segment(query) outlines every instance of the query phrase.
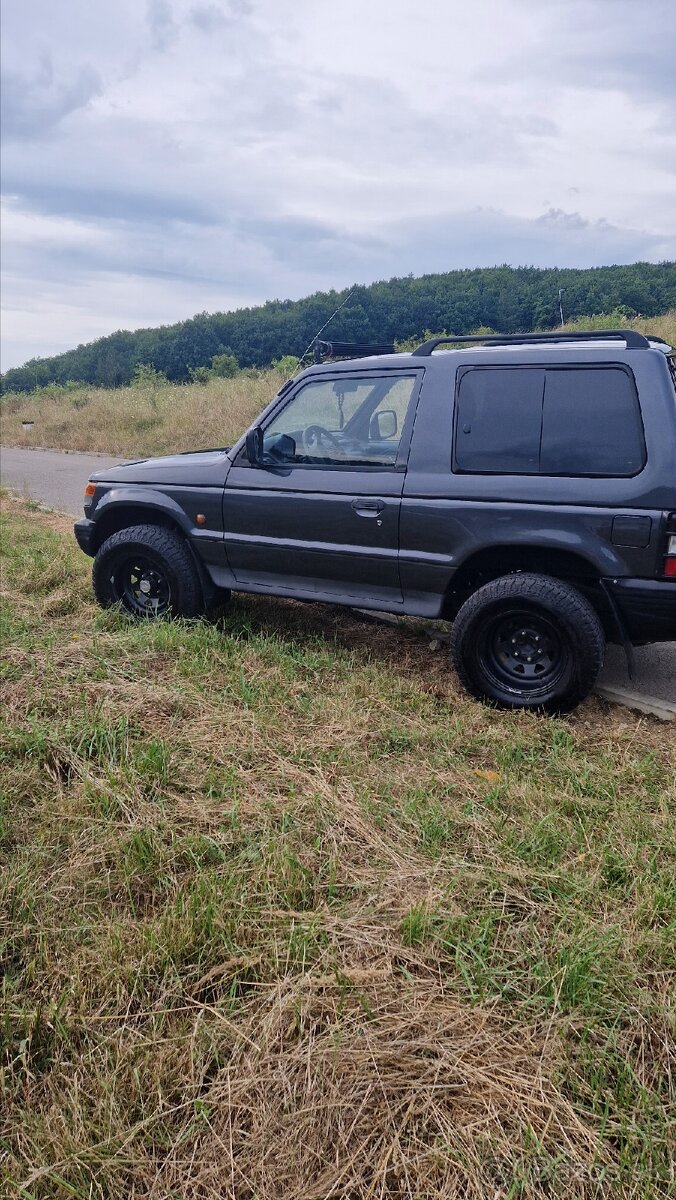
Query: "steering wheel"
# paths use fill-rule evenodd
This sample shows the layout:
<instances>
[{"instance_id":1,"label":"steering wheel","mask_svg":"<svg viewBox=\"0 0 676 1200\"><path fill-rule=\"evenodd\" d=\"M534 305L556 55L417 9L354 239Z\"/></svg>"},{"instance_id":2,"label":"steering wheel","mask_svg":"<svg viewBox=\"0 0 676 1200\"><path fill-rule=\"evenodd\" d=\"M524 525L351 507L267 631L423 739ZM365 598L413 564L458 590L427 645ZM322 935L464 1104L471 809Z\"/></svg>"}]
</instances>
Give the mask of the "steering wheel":
<instances>
[{"instance_id":1,"label":"steering wheel","mask_svg":"<svg viewBox=\"0 0 676 1200\"><path fill-rule=\"evenodd\" d=\"M319 424L312 424L305 429L303 433L303 444L307 449L320 448L327 444L332 445L338 449L342 449L343 444L337 436Z\"/></svg>"}]
</instances>

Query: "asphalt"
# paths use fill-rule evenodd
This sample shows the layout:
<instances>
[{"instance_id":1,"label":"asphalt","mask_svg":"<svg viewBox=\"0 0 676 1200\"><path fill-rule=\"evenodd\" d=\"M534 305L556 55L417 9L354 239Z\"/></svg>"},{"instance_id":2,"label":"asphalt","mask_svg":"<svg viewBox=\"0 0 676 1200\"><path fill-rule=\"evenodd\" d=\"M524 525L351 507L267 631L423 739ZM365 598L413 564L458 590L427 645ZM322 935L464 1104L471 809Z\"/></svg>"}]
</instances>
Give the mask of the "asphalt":
<instances>
[{"instance_id":1,"label":"asphalt","mask_svg":"<svg viewBox=\"0 0 676 1200\"><path fill-rule=\"evenodd\" d=\"M598 681L597 690L606 698L638 708L642 705L634 702L634 698L660 702L645 709L670 719L676 718L676 643L670 642L634 648L635 667L634 678L630 679L624 650L616 645L607 645L604 666ZM657 709L662 707L672 712L657 713Z\"/></svg>"},{"instance_id":2,"label":"asphalt","mask_svg":"<svg viewBox=\"0 0 676 1200\"><path fill-rule=\"evenodd\" d=\"M83 515L83 494L89 475L96 471L120 463L123 459L93 454L85 454L61 451L0 447L0 483L28 497L41 501L53 509L79 517Z\"/></svg>"},{"instance_id":3,"label":"asphalt","mask_svg":"<svg viewBox=\"0 0 676 1200\"><path fill-rule=\"evenodd\" d=\"M0 447L0 483L60 511L78 516L82 515L83 490L90 474L124 460L114 457L58 451ZM672 708L676 714L676 643L660 643L635 649L635 677L630 681L623 649L609 645L598 689L603 696L638 708L643 700L657 708L664 705L666 717Z\"/></svg>"}]
</instances>

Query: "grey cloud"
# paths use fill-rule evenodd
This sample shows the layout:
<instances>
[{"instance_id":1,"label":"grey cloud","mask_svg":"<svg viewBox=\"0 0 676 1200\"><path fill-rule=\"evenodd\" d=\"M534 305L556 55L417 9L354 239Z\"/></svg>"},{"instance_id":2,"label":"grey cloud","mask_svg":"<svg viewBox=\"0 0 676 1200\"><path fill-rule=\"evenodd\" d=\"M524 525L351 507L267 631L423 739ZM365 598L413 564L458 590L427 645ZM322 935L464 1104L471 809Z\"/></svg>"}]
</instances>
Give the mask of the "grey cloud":
<instances>
[{"instance_id":1,"label":"grey cloud","mask_svg":"<svg viewBox=\"0 0 676 1200\"><path fill-rule=\"evenodd\" d=\"M34 211L88 219L124 218L144 223L174 218L199 226L218 217L229 202L229 188L223 167L217 163L204 164L204 147L180 136L179 131L161 122L143 119L138 113L115 112L97 113L96 123L74 119L59 137L45 142L38 157L22 140L6 147L3 168L3 189L22 198L22 203Z\"/></svg>"},{"instance_id":2,"label":"grey cloud","mask_svg":"<svg viewBox=\"0 0 676 1200\"><path fill-rule=\"evenodd\" d=\"M545 213L536 218L536 224L547 228L553 231L576 231L593 227L598 231L611 228L604 220L593 222L586 220L577 212L567 212L559 208L549 207ZM578 189L570 189L575 191Z\"/></svg>"},{"instance_id":3,"label":"grey cloud","mask_svg":"<svg viewBox=\"0 0 676 1200\"><path fill-rule=\"evenodd\" d=\"M614 89L644 99L656 97L672 106L676 97L674 78L676 71L676 38L663 38L659 36L651 47L637 48L626 47L609 48L604 54L574 51L563 54L560 60L559 82L574 83L597 89Z\"/></svg>"},{"instance_id":4,"label":"grey cloud","mask_svg":"<svg viewBox=\"0 0 676 1200\"><path fill-rule=\"evenodd\" d=\"M93 98L101 93L102 87L98 73L91 67L83 67L70 80L62 81L56 78L51 55L43 54L38 70L31 80L27 78L15 69L5 69L3 88L3 132L6 139L42 137L69 114L88 105Z\"/></svg>"},{"instance_id":5,"label":"grey cloud","mask_svg":"<svg viewBox=\"0 0 676 1200\"><path fill-rule=\"evenodd\" d=\"M159 51L164 51L174 41L178 34L178 28L173 16L172 6L168 0L147 0L146 17L154 48Z\"/></svg>"},{"instance_id":6,"label":"grey cloud","mask_svg":"<svg viewBox=\"0 0 676 1200\"><path fill-rule=\"evenodd\" d=\"M465 265L490 266L506 262L515 265L590 267L641 260L655 261L676 255L676 239L654 233L616 226L604 220L588 221L577 214L554 208L532 220L491 208L477 208L470 212L448 215L440 213L434 218L400 230L399 259L409 256L414 272L456 269ZM398 241L393 229L393 241Z\"/></svg>"},{"instance_id":7,"label":"grey cloud","mask_svg":"<svg viewBox=\"0 0 676 1200\"><path fill-rule=\"evenodd\" d=\"M524 114L521 118L517 125L518 131L531 136L544 138L557 136L560 131L559 126L552 120L537 114Z\"/></svg>"},{"instance_id":8,"label":"grey cloud","mask_svg":"<svg viewBox=\"0 0 676 1200\"><path fill-rule=\"evenodd\" d=\"M309 71L301 78L281 70L263 79L260 88L242 99L240 112L244 119L236 135L241 141L250 138L249 123L257 138L269 129L294 126L295 140L312 148L315 152L362 165L367 173L391 171L393 164L430 160L436 164L448 154L464 166L486 161L525 165L533 155L533 140L555 137L559 131L555 122L543 116L526 114L517 118L500 115L485 100L465 98L462 102L433 114L416 109L396 82L362 76L325 76L323 72Z\"/></svg>"},{"instance_id":9,"label":"grey cloud","mask_svg":"<svg viewBox=\"0 0 676 1200\"><path fill-rule=\"evenodd\" d=\"M43 183L24 180L11 190L28 211L45 215L51 214L94 221L101 220L118 220L158 226L171 221L180 221L197 227L213 223L217 215L215 207L198 197L182 196L164 192L159 187L154 191L146 188L107 183L101 187Z\"/></svg>"},{"instance_id":10,"label":"grey cloud","mask_svg":"<svg viewBox=\"0 0 676 1200\"><path fill-rule=\"evenodd\" d=\"M241 223L242 227L250 236L262 237L267 244L293 253L299 245L315 246L328 240L333 241L338 236L336 227L327 222L290 217L273 220L252 220L245 217Z\"/></svg>"},{"instance_id":11,"label":"grey cloud","mask_svg":"<svg viewBox=\"0 0 676 1200\"><path fill-rule=\"evenodd\" d=\"M229 96L224 101L222 121L228 125L233 145L246 146L268 143L273 135L288 132L296 135L301 134L304 123L302 105L282 79L268 78L265 85L255 90L248 90L235 99Z\"/></svg>"},{"instance_id":12,"label":"grey cloud","mask_svg":"<svg viewBox=\"0 0 676 1200\"><path fill-rule=\"evenodd\" d=\"M238 235L248 242L264 246L275 268L293 274L298 271L324 281L316 287L332 287L331 280L337 275L345 271L346 263L351 263L349 274L368 261L371 255L377 262L382 250L382 237L375 234L361 234L334 223L294 218L272 220L243 218L237 223Z\"/></svg>"},{"instance_id":13,"label":"grey cloud","mask_svg":"<svg viewBox=\"0 0 676 1200\"><path fill-rule=\"evenodd\" d=\"M213 2L194 5L191 9L189 15L190 22L206 34L210 34L230 26L239 19L250 16L253 11L253 7L248 0L230 0L230 3L220 3Z\"/></svg>"},{"instance_id":14,"label":"grey cloud","mask_svg":"<svg viewBox=\"0 0 676 1200\"><path fill-rule=\"evenodd\" d=\"M241 213L198 229L179 220L169 220L144 226L118 218L95 226L110 235L99 242L66 248L39 246L41 269L63 271L63 260L82 270L130 273L150 278L163 277L195 286L222 284L230 294L299 296L323 288L343 286L353 281L450 270L467 266L490 266L502 263L542 266L599 266L607 263L668 258L676 254L676 243L658 235L616 226L604 220L587 221L578 214L553 209L531 220L496 209L479 208L459 213L440 211L425 219L385 222L369 233L359 233L334 223L299 219L255 220ZM204 307L196 298L196 311Z\"/></svg>"},{"instance_id":15,"label":"grey cloud","mask_svg":"<svg viewBox=\"0 0 676 1200\"><path fill-rule=\"evenodd\" d=\"M594 3L589 0L553 0L543 9L542 0L518 0L518 4L538 16L546 13L551 23L542 46L528 64L528 75L548 80L551 84L620 91L642 100L657 99L671 107L676 99L676 17L673 0L644 0L640 7L632 0L615 0L611 3ZM517 74L525 70L522 55L507 54L505 66L508 73Z\"/></svg>"}]
</instances>

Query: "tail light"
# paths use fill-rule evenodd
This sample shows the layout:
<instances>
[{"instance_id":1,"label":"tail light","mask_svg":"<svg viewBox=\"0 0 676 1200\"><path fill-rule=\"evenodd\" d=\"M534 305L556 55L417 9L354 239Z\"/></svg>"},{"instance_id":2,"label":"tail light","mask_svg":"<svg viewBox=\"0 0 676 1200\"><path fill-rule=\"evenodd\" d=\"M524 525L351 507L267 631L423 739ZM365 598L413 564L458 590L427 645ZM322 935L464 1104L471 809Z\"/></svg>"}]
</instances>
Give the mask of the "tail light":
<instances>
[{"instance_id":1,"label":"tail light","mask_svg":"<svg viewBox=\"0 0 676 1200\"><path fill-rule=\"evenodd\" d=\"M663 574L665 578L676 579L676 513L672 512L667 516L666 527L665 550L664 567Z\"/></svg>"}]
</instances>

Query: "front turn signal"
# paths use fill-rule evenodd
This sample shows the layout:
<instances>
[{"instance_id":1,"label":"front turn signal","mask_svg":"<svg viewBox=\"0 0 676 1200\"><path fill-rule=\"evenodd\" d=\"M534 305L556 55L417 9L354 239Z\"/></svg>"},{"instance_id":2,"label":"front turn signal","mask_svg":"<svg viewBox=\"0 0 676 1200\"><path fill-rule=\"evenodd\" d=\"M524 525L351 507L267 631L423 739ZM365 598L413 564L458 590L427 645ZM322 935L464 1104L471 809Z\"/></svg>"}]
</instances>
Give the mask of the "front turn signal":
<instances>
[{"instance_id":1,"label":"front turn signal","mask_svg":"<svg viewBox=\"0 0 676 1200\"><path fill-rule=\"evenodd\" d=\"M84 494L87 499L93 497L96 491L96 485L91 481L87 483L85 489Z\"/></svg>"}]
</instances>

